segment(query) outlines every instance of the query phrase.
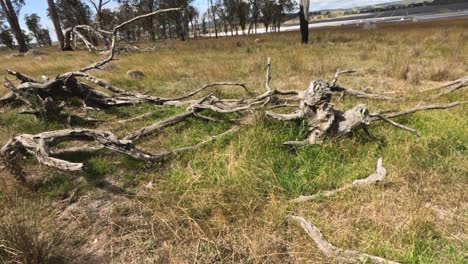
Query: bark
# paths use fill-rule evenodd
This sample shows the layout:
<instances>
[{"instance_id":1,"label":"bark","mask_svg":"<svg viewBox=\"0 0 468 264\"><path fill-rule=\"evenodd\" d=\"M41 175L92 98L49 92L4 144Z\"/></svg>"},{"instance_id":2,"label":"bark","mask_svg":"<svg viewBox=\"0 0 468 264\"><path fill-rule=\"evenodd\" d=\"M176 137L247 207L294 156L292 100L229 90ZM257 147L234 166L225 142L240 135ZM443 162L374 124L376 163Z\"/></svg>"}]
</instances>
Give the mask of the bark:
<instances>
[{"instance_id":1,"label":"bark","mask_svg":"<svg viewBox=\"0 0 468 264\"><path fill-rule=\"evenodd\" d=\"M0 0L0 5L2 9L4 14L6 17L15 37L16 41L18 45L18 50L20 53L24 53L28 51L28 48L25 41L24 36L22 31L15 11L13 6L11 2L11 0Z\"/></svg>"}]
</instances>

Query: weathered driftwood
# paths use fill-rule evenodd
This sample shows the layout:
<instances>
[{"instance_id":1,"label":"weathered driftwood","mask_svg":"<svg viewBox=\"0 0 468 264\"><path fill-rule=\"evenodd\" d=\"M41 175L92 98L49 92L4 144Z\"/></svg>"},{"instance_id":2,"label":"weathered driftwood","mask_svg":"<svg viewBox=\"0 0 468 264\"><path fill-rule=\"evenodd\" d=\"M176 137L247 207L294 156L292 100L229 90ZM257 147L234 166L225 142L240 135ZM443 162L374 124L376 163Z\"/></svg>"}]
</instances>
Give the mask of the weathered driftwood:
<instances>
[{"instance_id":1,"label":"weathered driftwood","mask_svg":"<svg viewBox=\"0 0 468 264\"><path fill-rule=\"evenodd\" d=\"M379 158L377 162L376 171L364 179L359 179L354 181L350 184L344 185L343 187L333 190L320 192L316 194L312 195L304 196L302 195L297 198L291 200L290 202L295 203L305 202L311 200L321 197L329 197L336 194L336 193L351 189L368 185L383 181L385 179L387 172L382 163L382 158Z\"/></svg>"},{"instance_id":2,"label":"weathered driftwood","mask_svg":"<svg viewBox=\"0 0 468 264\"><path fill-rule=\"evenodd\" d=\"M385 264L398 264L398 262L391 261L383 258L352 250L344 249L339 248L333 245L325 239L320 229L304 218L299 216L289 216L290 219L300 224L301 227L314 242L319 250L326 256L334 259L340 263L362 263Z\"/></svg>"},{"instance_id":3,"label":"weathered driftwood","mask_svg":"<svg viewBox=\"0 0 468 264\"><path fill-rule=\"evenodd\" d=\"M247 90L244 84L226 82L208 84L184 95L172 98L164 98L126 90L112 85L86 72L100 68L114 59L117 46L118 31L125 26L144 18L165 12L180 11L182 8L171 8L157 11L136 17L117 26L110 32L97 32L111 36L112 42L109 57L80 70L59 75L54 79L45 81L39 81L18 72L8 71L8 73L15 76L20 83L16 88L8 79L5 86L12 91L0 99L0 104L19 101L27 105L31 108L28 112L44 117L48 120L63 120L62 109L71 97L81 100L86 109L88 105L95 108L131 105L142 103L150 103L161 106L188 106L185 112L140 129L127 135L124 140L137 140L150 135L164 128L178 123L192 116L214 121L216 120L201 113L206 110L224 114L233 113L250 113L271 103L273 108L290 106L289 101L300 101L298 109L291 114L280 114L269 111L265 112L268 116L281 120L305 119L309 126L309 135L307 140L286 142L285 144L293 145L316 144L322 142L325 136L338 136L361 129L367 132L367 127L371 121L383 120L394 126L416 134L416 131L392 120L390 118L423 110L453 107L461 103L453 103L447 106L433 106L421 107L400 112L382 113L370 113L364 105L360 104L346 111L337 110L331 102L333 92L366 98L392 100L396 98L366 93L345 88L336 84L341 74L350 73L354 71L337 71L334 79L330 82L318 80L312 82L307 90L303 91L292 90L284 91L273 89L270 84L271 80L271 59L268 59L265 84L266 92L253 98L231 99L219 99L212 95L206 96L198 100L188 99L213 86L238 86ZM92 87L89 82L107 90L111 95L100 91ZM92 30L88 28L75 27L74 31L81 29ZM283 96L292 96L287 99Z\"/></svg>"},{"instance_id":4,"label":"weathered driftwood","mask_svg":"<svg viewBox=\"0 0 468 264\"><path fill-rule=\"evenodd\" d=\"M397 99L377 94L370 94L345 88L336 84L340 75L355 72L351 70L338 70L335 74L334 79L330 82L319 80L313 80L306 91L288 91L285 93L275 90L268 90L266 96L270 98L274 95L295 94L300 101L298 109L292 113L288 114L281 114L270 111L265 112L267 116L283 121L303 119L309 124L309 134L308 139L300 141L288 141L283 144L287 145L297 145L320 144L326 136L337 137L355 130L364 129L367 133L367 127L370 122L370 115L365 105L360 104L344 112L339 110L334 109L334 104L331 103L332 93L342 93L364 98L391 100ZM269 81L268 74L267 75L267 81Z\"/></svg>"},{"instance_id":5,"label":"weathered driftwood","mask_svg":"<svg viewBox=\"0 0 468 264\"><path fill-rule=\"evenodd\" d=\"M60 143L68 141L93 141L112 151L130 156L136 159L151 161L159 160L171 156L195 149L224 135L237 130L237 127L234 128L194 145L175 149L170 151L154 154L147 153L135 147L131 140L119 139L111 132L98 130L84 129L67 129L40 133L35 135L27 134L18 135L5 144L0 150L0 155L3 160L7 160L11 163L20 153L25 151L36 157L39 163L62 170L73 171L82 170L84 165L81 163L70 162L56 157L52 157L50 149Z\"/></svg>"}]
</instances>

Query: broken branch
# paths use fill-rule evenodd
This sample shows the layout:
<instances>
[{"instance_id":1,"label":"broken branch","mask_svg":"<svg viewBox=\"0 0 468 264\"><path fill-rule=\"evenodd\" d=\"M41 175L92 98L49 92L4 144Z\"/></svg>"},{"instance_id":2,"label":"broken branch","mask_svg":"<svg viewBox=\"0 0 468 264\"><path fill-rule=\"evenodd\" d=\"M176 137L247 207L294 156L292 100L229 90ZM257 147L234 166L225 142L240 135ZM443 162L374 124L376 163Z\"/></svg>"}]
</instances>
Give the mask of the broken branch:
<instances>
[{"instance_id":1,"label":"broken branch","mask_svg":"<svg viewBox=\"0 0 468 264\"><path fill-rule=\"evenodd\" d=\"M329 242L325 239L320 229L302 217L296 216L289 216L289 218L297 222L314 242L322 253L328 257L333 258L342 263L363 263L386 264L400 264L397 262L391 261L380 257L367 254L352 250L342 249L334 246Z\"/></svg>"},{"instance_id":2,"label":"broken branch","mask_svg":"<svg viewBox=\"0 0 468 264\"><path fill-rule=\"evenodd\" d=\"M290 201L290 202L295 203L305 202L311 200L315 199L319 197L329 197L339 192L353 188L364 186L372 184L383 181L385 179L387 172L383 165L383 161L381 157L377 161L376 171L364 179L359 179L352 182L352 184L348 184L338 189L327 191L317 193L317 194L305 196L302 195Z\"/></svg>"}]
</instances>

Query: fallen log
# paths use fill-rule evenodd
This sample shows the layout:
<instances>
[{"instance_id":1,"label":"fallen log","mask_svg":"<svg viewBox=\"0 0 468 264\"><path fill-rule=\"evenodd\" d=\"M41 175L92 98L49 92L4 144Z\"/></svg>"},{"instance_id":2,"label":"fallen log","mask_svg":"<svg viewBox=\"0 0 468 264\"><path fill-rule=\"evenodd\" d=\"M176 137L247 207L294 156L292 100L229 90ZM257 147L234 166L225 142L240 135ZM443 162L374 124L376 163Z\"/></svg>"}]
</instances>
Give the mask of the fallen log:
<instances>
[{"instance_id":1,"label":"fallen log","mask_svg":"<svg viewBox=\"0 0 468 264\"><path fill-rule=\"evenodd\" d=\"M14 162L15 158L22 152L26 152L36 157L39 163L48 166L67 171L77 171L83 169L84 164L71 162L51 156L51 149L60 143L71 141L93 141L110 150L118 153L125 154L136 159L148 161L152 161L159 160L185 152L194 150L226 134L237 131L238 127L234 127L231 129L194 145L179 148L169 151L153 154L145 152L137 148L131 140L119 139L112 133L108 131L95 130L89 129L68 129L45 132L33 135L29 134L24 134L16 136L9 140L0 150L0 155L2 159L10 163Z\"/></svg>"},{"instance_id":2,"label":"fallen log","mask_svg":"<svg viewBox=\"0 0 468 264\"><path fill-rule=\"evenodd\" d=\"M76 98L82 101L84 105L88 105L99 109L118 106L124 106L145 103L149 103L162 106L173 106L191 104L195 101L190 101L184 102L183 100L194 96L210 88L218 86L226 86L240 87L248 93L250 93L245 84L233 82L218 82L206 84L199 88L186 94L172 98L166 98L144 94L136 92L130 92L118 87L114 86L87 73L79 72L69 72L58 76L54 79L43 83L35 81L17 72L9 71L12 74L16 76L21 83L17 88L9 81L4 86L11 90L16 90L0 98L0 105L8 104L17 101L28 104L38 105L38 102L33 103L30 101L43 101L49 97L58 105L66 103L72 98ZM111 95L97 90L77 78L82 78L108 90L116 95ZM27 95L30 100L26 100L17 94Z\"/></svg>"}]
</instances>

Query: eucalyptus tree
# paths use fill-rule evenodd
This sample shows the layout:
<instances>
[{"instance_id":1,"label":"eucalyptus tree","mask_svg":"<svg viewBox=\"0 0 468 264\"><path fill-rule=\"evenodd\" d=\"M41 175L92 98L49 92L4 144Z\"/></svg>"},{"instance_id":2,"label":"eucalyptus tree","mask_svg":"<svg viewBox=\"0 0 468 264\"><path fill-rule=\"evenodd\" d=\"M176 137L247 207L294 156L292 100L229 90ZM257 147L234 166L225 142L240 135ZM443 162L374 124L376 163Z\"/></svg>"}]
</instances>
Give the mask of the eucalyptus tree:
<instances>
[{"instance_id":1,"label":"eucalyptus tree","mask_svg":"<svg viewBox=\"0 0 468 264\"><path fill-rule=\"evenodd\" d=\"M40 46L50 46L51 44L51 40L49 32L47 29L43 29L40 23L40 17L36 14L34 13L30 15L26 14L24 19L26 25L28 29L36 40L37 44Z\"/></svg>"},{"instance_id":2,"label":"eucalyptus tree","mask_svg":"<svg viewBox=\"0 0 468 264\"><path fill-rule=\"evenodd\" d=\"M92 20L92 13L90 7L86 4L79 0L57 0L55 4L60 23L65 28L72 27L78 25L90 25Z\"/></svg>"},{"instance_id":3,"label":"eucalyptus tree","mask_svg":"<svg viewBox=\"0 0 468 264\"><path fill-rule=\"evenodd\" d=\"M47 0L48 6L48 15L52 21L58 41L59 41L59 48L64 51L67 50L72 50L71 46L70 45L66 45L65 39L61 26L59 17L56 6L54 0Z\"/></svg>"},{"instance_id":4,"label":"eucalyptus tree","mask_svg":"<svg viewBox=\"0 0 468 264\"><path fill-rule=\"evenodd\" d=\"M28 47L26 43L25 38L18 20L18 15L22 7L25 3L24 0L0 0L0 11L2 15L6 18L10 26L12 32L15 37L18 47L18 51L22 53L28 51Z\"/></svg>"},{"instance_id":5,"label":"eucalyptus tree","mask_svg":"<svg viewBox=\"0 0 468 264\"><path fill-rule=\"evenodd\" d=\"M111 0L86 0L94 7L96 14L96 22L100 28L101 25L102 27L103 18L103 14L104 6L105 6L111 2Z\"/></svg>"},{"instance_id":6,"label":"eucalyptus tree","mask_svg":"<svg viewBox=\"0 0 468 264\"><path fill-rule=\"evenodd\" d=\"M0 25L0 45L2 45L8 48L13 50L15 48L14 46L14 42L13 37L11 33L7 28Z\"/></svg>"}]
</instances>

